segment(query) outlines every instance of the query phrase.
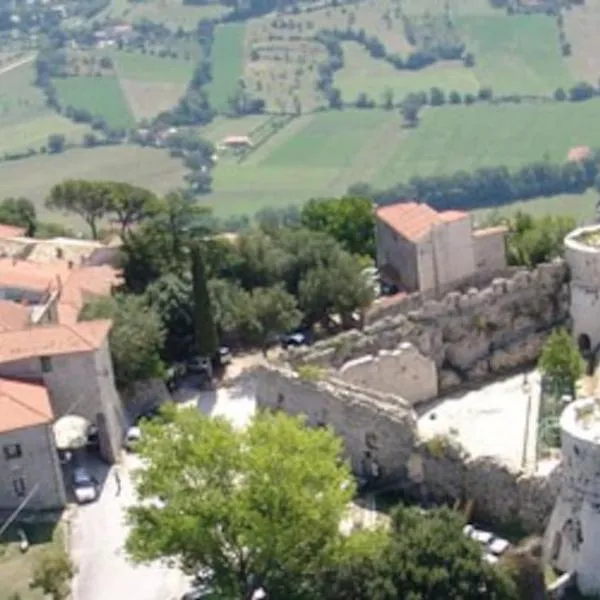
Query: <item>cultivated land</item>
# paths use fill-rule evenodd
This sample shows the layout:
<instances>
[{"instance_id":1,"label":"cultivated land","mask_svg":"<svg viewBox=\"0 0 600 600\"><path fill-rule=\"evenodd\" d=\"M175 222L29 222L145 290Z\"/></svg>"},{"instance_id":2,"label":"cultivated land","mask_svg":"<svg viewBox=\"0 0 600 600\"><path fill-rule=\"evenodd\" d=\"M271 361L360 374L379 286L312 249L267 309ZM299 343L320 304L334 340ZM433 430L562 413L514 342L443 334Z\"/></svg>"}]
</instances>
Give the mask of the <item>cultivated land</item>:
<instances>
[{"instance_id":1,"label":"cultivated land","mask_svg":"<svg viewBox=\"0 0 600 600\"><path fill-rule=\"evenodd\" d=\"M26 151L31 148L37 150L46 145L48 134L57 133L65 135L68 142L80 143L84 133L91 131L87 126L75 124L69 120L57 114L46 106L44 97L40 90L33 85L34 75L33 62L28 62L4 72L0 71L0 155ZM2 68L7 68L10 63Z\"/></svg>"},{"instance_id":2,"label":"cultivated land","mask_svg":"<svg viewBox=\"0 0 600 600\"><path fill-rule=\"evenodd\" d=\"M66 106L72 106L76 108L87 109L91 114L103 117L110 126L129 129L135 125L135 120L130 110L118 78L109 76L96 77L82 76L80 77L70 77L55 79L54 83L61 102Z\"/></svg>"},{"instance_id":3,"label":"cultivated land","mask_svg":"<svg viewBox=\"0 0 600 600\"><path fill-rule=\"evenodd\" d=\"M600 38L597 34L600 30L600 0L586 0L585 4L569 11L563 11L566 35L572 49L572 54L567 60L571 71L577 79L585 79L595 83L600 73Z\"/></svg>"},{"instance_id":4,"label":"cultivated land","mask_svg":"<svg viewBox=\"0 0 600 600\"><path fill-rule=\"evenodd\" d=\"M220 111L227 110L227 100L235 90L239 80L244 75L244 52L245 24L232 24L220 25L215 29L213 47L211 52L212 68L212 80L208 87L208 92L211 105Z\"/></svg>"},{"instance_id":5,"label":"cultivated land","mask_svg":"<svg viewBox=\"0 0 600 600\"><path fill-rule=\"evenodd\" d=\"M73 149L57 155L38 156L22 160L0 163L0 198L15 196L24 196L35 202L42 218L58 221L63 220L60 213L46 211L42 203L53 185L67 179L109 180L124 181L143 186L160 193L168 191L182 186L185 172L180 160L170 158L167 152L161 150L122 145L84 149Z\"/></svg>"},{"instance_id":6,"label":"cultivated land","mask_svg":"<svg viewBox=\"0 0 600 600\"><path fill-rule=\"evenodd\" d=\"M2 584L0 591L0 600L10 600L18 596L22 600L43 600L44 596L39 590L31 590L28 585L32 574L32 568L40 554L53 547L59 548L64 542L62 527L52 524L39 524L35 525L24 525L31 546L25 555L19 549L19 539L14 528L10 528L0 540L0 580Z\"/></svg>"},{"instance_id":7,"label":"cultivated land","mask_svg":"<svg viewBox=\"0 0 600 600\"><path fill-rule=\"evenodd\" d=\"M182 0L151 0L136 2L128 0L112 0L108 7L100 16L118 19L131 23L139 22L145 19L175 28L181 27L185 30L194 30L199 19L208 19L220 17L228 12L227 8L217 3L198 6L183 5Z\"/></svg>"}]
</instances>

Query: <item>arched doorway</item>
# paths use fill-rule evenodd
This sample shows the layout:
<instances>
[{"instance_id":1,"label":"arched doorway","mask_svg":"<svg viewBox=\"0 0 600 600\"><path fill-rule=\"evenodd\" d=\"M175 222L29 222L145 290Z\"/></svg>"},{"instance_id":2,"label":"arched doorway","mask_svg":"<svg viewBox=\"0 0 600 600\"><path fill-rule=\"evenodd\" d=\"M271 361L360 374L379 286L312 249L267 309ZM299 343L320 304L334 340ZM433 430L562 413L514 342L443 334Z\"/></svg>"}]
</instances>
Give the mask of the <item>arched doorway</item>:
<instances>
[{"instance_id":1,"label":"arched doorway","mask_svg":"<svg viewBox=\"0 0 600 600\"><path fill-rule=\"evenodd\" d=\"M584 354L591 352L591 340L588 334L583 333L578 336L578 346L581 353Z\"/></svg>"}]
</instances>

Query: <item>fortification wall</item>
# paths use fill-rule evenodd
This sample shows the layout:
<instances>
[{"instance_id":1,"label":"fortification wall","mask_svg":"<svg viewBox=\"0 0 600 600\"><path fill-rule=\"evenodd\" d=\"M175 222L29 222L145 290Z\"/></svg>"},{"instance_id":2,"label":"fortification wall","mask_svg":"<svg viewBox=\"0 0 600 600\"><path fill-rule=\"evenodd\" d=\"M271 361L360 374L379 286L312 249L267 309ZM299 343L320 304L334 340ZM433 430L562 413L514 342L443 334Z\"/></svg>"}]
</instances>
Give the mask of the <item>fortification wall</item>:
<instances>
[{"instance_id":1,"label":"fortification wall","mask_svg":"<svg viewBox=\"0 0 600 600\"><path fill-rule=\"evenodd\" d=\"M397 304L393 313L389 307L385 316L366 325L362 331L353 330L319 343L307 350L292 352L290 359L296 363L310 362L337 369L349 361L385 350L394 351L404 342L411 342L423 355L435 361L441 393L465 381L478 381L532 362L538 358L545 340L552 328L567 321L569 314L569 289L567 283L567 266L562 260L551 263L540 265L532 271L521 270L508 279L495 278L490 285L480 290L472 288L465 293L450 292L440 301L430 300L420 303L413 297ZM393 380L383 384L386 389L393 389Z\"/></svg>"},{"instance_id":2,"label":"fortification wall","mask_svg":"<svg viewBox=\"0 0 600 600\"><path fill-rule=\"evenodd\" d=\"M417 436L416 415L407 402L397 396L366 390L330 377L322 381L305 381L291 370L267 366L256 370L258 408L282 410L293 415L306 415L308 423L313 426L330 426L344 441L344 448L356 475L368 479L376 475L380 485L392 484L409 494L442 502L473 501L476 517L508 524L521 523L529 532L541 532L546 525L558 494L562 470L560 466L552 469L550 474L528 475L511 470L493 457L470 457L459 447L444 438L422 441ZM378 466L373 472L373 462Z\"/></svg>"}]
</instances>

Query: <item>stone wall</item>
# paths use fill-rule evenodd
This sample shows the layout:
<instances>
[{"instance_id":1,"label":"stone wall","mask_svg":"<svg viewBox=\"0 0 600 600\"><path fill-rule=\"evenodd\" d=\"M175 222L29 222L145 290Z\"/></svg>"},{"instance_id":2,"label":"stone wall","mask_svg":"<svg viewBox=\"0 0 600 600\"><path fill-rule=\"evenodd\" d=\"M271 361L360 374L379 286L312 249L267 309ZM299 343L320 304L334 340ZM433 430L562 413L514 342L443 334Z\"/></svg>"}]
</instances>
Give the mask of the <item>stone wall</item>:
<instances>
[{"instance_id":1,"label":"stone wall","mask_svg":"<svg viewBox=\"0 0 600 600\"><path fill-rule=\"evenodd\" d=\"M466 381L480 381L492 375L503 373L537 360L546 337L552 328L567 321L569 314L569 289L567 283L567 268L563 260L541 265L531 271L520 270L509 279L494 279L490 285L480 290L473 288L465 293L450 292L439 301L431 300L422 302L412 296L394 306L395 310L367 324L362 331L353 330L315 344L311 349L293 352L290 358L295 363L312 362L337 369L349 361L385 350L395 350L404 342L410 342L424 355L432 359L436 364L440 392L446 391Z\"/></svg>"},{"instance_id":2,"label":"stone wall","mask_svg":"<svg viewBox=\"0 0 600 600\"><path fill-rule=\"evenodd\" d=\"M411 344L402 343L397 350L389 351L384 350L375 355L366 356L347 362L335 375L342 380L353 385L386 393L399 395L409 403L413 405L438 397L437 372L434 361L424 356Z\"/></svg>"},{"instance_id":3,"label":"stone wall","mask_svg":"<svg viewBox=\"0 0 600 600\"><path fill-rule=\"evenodd\" d=\"M398 487L408 494L431 499L440 502L473 501L476 516L482 519L509 524L521 523L530 532L543 532L556 499L561 478L561 467L555 467L548 473L529 475L511 470L492 457L469 457L462 449L445 438L435 438L422 442L417 437L416 415L408 403L399 397L353 386L332 377L319 381L306 381L290 370L268 365L256 370L258 408L278 409L294 415L306 415L308 423L313 426L329 425L343 439L345 451L357 476L368 479L374 475L378 477L377 485ZM373 461L378 467L372 471Z\"/></svg>"}]
</instances>

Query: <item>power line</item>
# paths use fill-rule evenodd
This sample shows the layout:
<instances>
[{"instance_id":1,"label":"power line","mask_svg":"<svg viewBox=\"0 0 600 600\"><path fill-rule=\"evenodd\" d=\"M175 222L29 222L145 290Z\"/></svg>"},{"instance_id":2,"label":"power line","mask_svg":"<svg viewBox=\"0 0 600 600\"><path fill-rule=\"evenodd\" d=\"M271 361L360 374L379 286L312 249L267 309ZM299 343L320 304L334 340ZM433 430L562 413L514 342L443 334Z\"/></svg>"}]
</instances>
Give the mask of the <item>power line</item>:
<instances>
[{"instance_id":1,"label":"power line","mask_svg":"<svg viewBox=\"0 0 600 600\"><path fill-rule=\"evenodd\" d=\"M2 527L0 527L0 538L8 528L16 519L20 513L25 507L30 500L37 491L40 485L39 483L36 483L32 489L15 510L8 518Z\"/></svg>"}]
</instances>

